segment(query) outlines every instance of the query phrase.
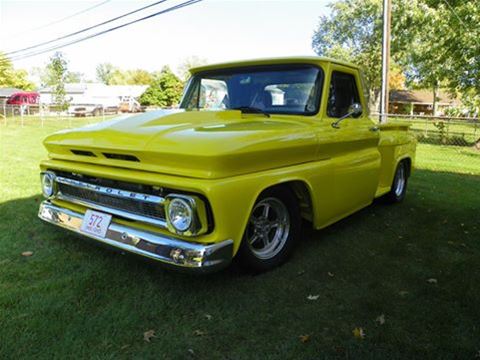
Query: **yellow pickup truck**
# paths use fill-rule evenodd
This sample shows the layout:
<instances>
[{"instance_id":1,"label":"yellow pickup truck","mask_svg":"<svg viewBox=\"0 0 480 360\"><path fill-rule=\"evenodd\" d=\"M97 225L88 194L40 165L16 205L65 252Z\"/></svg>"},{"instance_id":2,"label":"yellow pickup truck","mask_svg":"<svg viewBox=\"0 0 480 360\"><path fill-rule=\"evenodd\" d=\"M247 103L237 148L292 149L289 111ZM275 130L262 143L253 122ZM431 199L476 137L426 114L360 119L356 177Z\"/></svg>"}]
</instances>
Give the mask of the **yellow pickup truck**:
<instances>
[{"instance_id":1,"label":"yellow pickup truck","mask_svg":"<svg viewBox=\"0 0 480 360\"><path fill-rule=\"evenodd\" d=\"M247 269L253 272L266 271L286 261L301 238L301 225L321 229L370 204L375 198L382 197L391 202L399 202L404 198L415 155L416 142L407 125L398 123L379 124L369 118L359 67L348 63L319 57L295 57L226 63L195 68L185 90L179 109L144 113L136 116L124 117L77 129L62 131L47 137L44 142L50 157L41 163L42 192L45 198L38 211L41 219L124 251L142 255L174 268L206 273L225 267L235 258Z\"/></svg>"}]
</instances>

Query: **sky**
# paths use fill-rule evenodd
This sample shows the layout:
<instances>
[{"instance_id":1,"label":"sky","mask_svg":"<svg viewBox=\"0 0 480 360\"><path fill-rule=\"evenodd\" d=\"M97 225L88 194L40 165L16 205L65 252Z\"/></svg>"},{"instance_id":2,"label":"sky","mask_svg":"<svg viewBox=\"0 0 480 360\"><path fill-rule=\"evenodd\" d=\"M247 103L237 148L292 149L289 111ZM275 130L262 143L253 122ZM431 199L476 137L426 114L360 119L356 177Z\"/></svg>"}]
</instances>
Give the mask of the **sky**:
<instances>
[{"instance_id":1,"label":"sky","mask_svg":"<svg viewBox=\"0 0 480 360\"><path fill-rule=\"evenodd\" d=\"M87 80L94 80L96 66L100 63L109 62L123 69L133 69L140 68L152 71L160 70L164 65L168 65L175 71L186 58L194 56L204 59L209 63L274 56L314 55L311 45L311 39L320 16L328 13L328 5L332 0L205 0L197 4L155 17L110 33L61 49L69 62L69 70L84 73ZM0 0L0 51L8 52L20 49L62 36L93 25L155 2L154 0L142 1L111 0L101 4L106 0L82 1L30 1ZM181 3L185 0L168 0L161 4L88 33L94 32L156 12ZM33 67L46 65L53 52L13 62L15 67L29 70ZM102 5L64 21L59 20L98 4Z\"/></svg>"}]
</instances>

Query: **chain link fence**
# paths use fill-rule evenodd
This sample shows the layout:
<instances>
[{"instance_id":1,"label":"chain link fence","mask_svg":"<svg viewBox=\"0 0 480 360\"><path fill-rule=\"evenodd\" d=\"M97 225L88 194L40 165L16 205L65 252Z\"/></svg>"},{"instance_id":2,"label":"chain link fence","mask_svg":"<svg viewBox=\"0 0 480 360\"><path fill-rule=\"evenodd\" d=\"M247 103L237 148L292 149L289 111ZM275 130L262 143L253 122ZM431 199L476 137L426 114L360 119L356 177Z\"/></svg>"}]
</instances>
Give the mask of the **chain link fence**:
<instances>
[{"instance_id":1,"label":"chain link fence","mask_svg":"<svg viewBox=\"0 0 480 360\"><path fill-rule=\"evenodd\" d=\"M480 120L476 118L452 117L438 117L421 115L415 116L391 114L387 121L398 121L407 122L411 125L410 129L415 135L418 141L417 154L417 167L429 170L456 172L470 174L480 175Z\"/></svg>"},{"instance_id":2,"label":"chain link fence","mask_svg":"<svg viewBox=\"0 0 480 360\"><path fill-rule=\"evenodd\" d=\"M112 112L105 112L103 108L94 114L88 114L82 115L70 113L68 111L62 110L60 106L55 105L41 104L12 105L4 103L0 107L0 122L5 126L11 125L30 126L54 126L59 125L63 128L70 128L100 121L105 120L112 117Z\"/></svg>"}]
</instances>

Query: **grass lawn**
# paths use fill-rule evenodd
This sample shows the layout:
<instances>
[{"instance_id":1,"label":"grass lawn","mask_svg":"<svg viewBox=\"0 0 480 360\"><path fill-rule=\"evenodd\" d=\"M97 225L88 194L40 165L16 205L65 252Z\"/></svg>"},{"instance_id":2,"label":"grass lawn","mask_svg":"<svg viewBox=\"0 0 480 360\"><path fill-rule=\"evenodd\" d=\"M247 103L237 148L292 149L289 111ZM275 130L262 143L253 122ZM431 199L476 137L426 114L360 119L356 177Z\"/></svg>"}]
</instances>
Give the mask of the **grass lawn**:
<instances>
[{"instance_id":1,"label":"grass lawn","mask_svg":"<svg viewBox=\"0 0 480 360\"><path fill-rule=\"evenodd\" d=\"M417 147L417 156L416 167L421 169L436 170L440 170L448 172L476 175L480 175L480 151L476 150L471 147L451 146L442 146L427 144L421 144L419 143Z\"/></svg>"},{"instance_id":2,"label":"grass lawn","mask_svg":"<svg viewBox=\"0 0 480 360\"><path fill-rule=\"evenodd\" d=\"M91 242L38 220L36 214L40 199L38 161L46 156L40 142L44 136L69 124L52 120L43 124L27 122L23 128L19 123L0 124L0 358L73 358L104 359L131 358L182 359L317 359L321 358L378 359L430 358L474 358L480 354L480 220L480 179L479 154L426 145L419 145L418 169L410 180L408 194L404 203L392 206L377 202L356 214L322 231L307 231L295 255L290 262L272 272L257 276L244 275L234 266L222 272L205 277L189 276L167 271L134 256L125 256L95 245ZM362 327L366 336L362 339L356 338L351 331ZM150 342L144 341L144 333L151 330L156 333ZM477 175L457 174L469 164L475 164L468 171ZM457 161L441 161L441 156L455 154ZM33 251L32 257L21 256L24 251ZM424 170L434 163L437 171ZM94 121L74 119L74 124Z\"/></svg>"}]
</instances>

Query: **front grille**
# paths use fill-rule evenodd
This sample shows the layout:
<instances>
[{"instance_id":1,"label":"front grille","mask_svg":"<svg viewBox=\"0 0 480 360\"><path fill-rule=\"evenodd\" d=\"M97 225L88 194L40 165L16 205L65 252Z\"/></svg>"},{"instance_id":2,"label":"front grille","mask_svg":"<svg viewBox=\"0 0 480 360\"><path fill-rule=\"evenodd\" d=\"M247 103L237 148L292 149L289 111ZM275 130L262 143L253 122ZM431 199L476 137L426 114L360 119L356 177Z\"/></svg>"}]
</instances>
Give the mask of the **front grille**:
<instances>
[{"instance_id":1,"label":"front grille","mask_svg":"<svg viewBox=\"0 0 480 360\"><path fill-rule=\"evenodd\" d=\"M149 185L121 181L104 178L102 178L75 173L60 171L54 171L56 175L62 177L87 183L111 188L121 189L127 191L131 191L145 194L165 196L168 192L173 192L173 190L161 187L156 187Z\"/></svg>"},{"instance_id":2,"label":"front grille","mask_svg":"<svg viewBox=\"0 0 480 360\"><path fill-rule=\"evenodd\" d=\"M98 210L112 213L124 218L149 222L156 224L164 225L165 217L165 212L163 204L163 198L156 196L132 192L119 188L109 188L69 178L57 177L56 182L59 198L65 200L84 205Z\"/></svg>"}]
</instances>

